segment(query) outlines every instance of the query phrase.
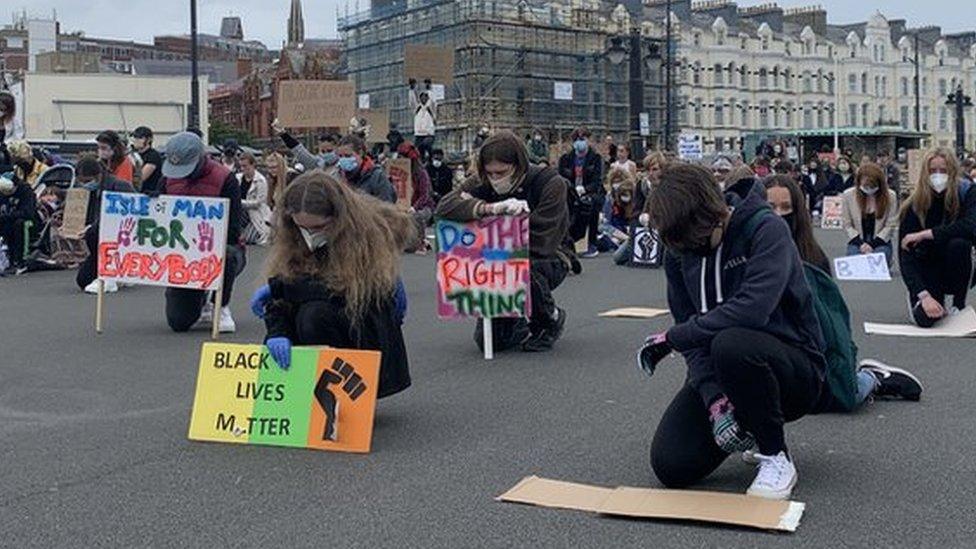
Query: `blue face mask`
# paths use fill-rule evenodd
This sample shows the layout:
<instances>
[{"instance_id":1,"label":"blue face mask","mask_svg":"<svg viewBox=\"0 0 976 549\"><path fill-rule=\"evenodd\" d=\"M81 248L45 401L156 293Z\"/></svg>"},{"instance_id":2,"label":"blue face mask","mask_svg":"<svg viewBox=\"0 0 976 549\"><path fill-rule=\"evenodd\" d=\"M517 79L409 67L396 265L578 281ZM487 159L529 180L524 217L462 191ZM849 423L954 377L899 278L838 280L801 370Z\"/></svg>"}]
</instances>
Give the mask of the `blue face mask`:
<instances>
[{"instance_id":1,"label":"blue face mask","mask_svg":"<svg viewBox=\"0 0 976 549\"><path fill-rule=\"evenodd\" d=\"M341 170L347 173L351 173L357 171L360 165L359 160L354 156L350 156L348 157L342 157L338 159L338 165Z\"/></svg>"},{"instance_id":2,"label":"blue face mask","mask_svg":"<svg viewBox=\"0 0 976 549\"><path fill-rule=\"evenodd\" d=\"M326 166L331 166L336 164L338 160L338 155L334 151L330 151L321 154L320 157Z\"/></svg>"},{"instance_id":3,"label":"blue face mask","mask_svg":"<svg viewBox=\"0 0 976 549\"><path fill-rule=\"evenodd\" d=\"M583 139L579 139L574 142L574 149L578 154L582 154L588 151L588 144L587 140Z\"/></svg>"}]
</instances>

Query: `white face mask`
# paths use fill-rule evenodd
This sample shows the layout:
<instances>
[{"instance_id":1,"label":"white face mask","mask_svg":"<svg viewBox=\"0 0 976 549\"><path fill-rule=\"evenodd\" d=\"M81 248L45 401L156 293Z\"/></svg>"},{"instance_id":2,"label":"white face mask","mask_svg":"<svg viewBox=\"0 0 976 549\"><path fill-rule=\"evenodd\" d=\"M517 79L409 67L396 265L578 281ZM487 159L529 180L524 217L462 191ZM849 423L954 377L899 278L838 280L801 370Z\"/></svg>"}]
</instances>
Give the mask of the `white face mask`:
<instances>
[{"instance_id":1,"label":"white face mask","mask_svg":"<svg viewBox=\"0 0 976 549\"><path fill-rule=\"evenodd\" d=\"M876 194L878 190L877 186L873 188L871 187L861 186L860 189L864 194L868 196L872 196Z\"/></svg>"},{"instance_id":2,"label":"white face mask","mask_svg":"<svg viewBox=\"0 0 976 549\"><path fill-rule=\"evenodd\" d=\"M494 179L490 177L488 179L490 184L496 193L500 195L508 194L514 187L514 174L509 174L509 175L499 178Z\"/></svg>"},{"instance_id":3,"label":"white face mask","mask_svg":"<svg viewBox=\"0 0 976 549\"><path fill-rule=\"evenodd\" d=\"M620 202L625 204L630 202L631 200L631 196L627 195L623 195L619 197Z\"/></svg>"},{"instance_id":4,"label":"white face mask","mask_svg":"<svg viewBox=\"0 0 976 549\"><path fill-rule=\"evenodd\" d=\"M939 193L943 192L946 188L948 184L948 174L938 173L934 173L929 175L929 183L932 188L935 192Z\"/></svg>"},{"instance_id":5,"label":"white face mask","mask_svg":"<svg viewBox=\"0 0 976 549\"><path fill-rule=\"evenodd\" d=\"M619 190L619 189L621 186L621 184L612 184L612 189L615 191Z\"/></svg>"},{"instance_id":6,"label":"white face mask","mask_svg":"<svg viewBox=\"0 0 976 549\"><path fill-rule=\"evenodd\" d=\"M442 162L439 160L435 160L437 159L433 160L432 161L432 165L436 168L438 168L442 166Z\"/></svg>"},{"instance_id":7,"label":"white face mask","mask_svg":"<svg viewBox=\"0 0 976 549\"><path fill-rule=\"evenodd\" d=\"M327 238L324 232L313 232L303 227L298 228L310 251L314 252L323 247L327 244Z\"/></svg>"}]
</instances>

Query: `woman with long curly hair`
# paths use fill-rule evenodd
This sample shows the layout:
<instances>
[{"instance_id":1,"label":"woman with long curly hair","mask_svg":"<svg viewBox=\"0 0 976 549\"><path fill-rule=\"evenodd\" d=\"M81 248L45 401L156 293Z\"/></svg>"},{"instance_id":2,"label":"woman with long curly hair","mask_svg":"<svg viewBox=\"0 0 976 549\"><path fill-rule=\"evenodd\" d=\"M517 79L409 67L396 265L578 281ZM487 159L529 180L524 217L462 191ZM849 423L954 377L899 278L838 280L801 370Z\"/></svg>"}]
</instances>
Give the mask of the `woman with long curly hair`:
<instances>
[{"instance_id":1,"label":"woman with long curly hair","mask_svg":"<svg viewBox=\"0 0 976 549\"><path fill-rule=\"evenodd\" d=\"M908 289L912 320L921 327L930 327L956 309L965 309L968 290L971 285L973 264L972 251L976 236L976 188L960 171L958 160L952 151L944 148L929 150L922 161L919 179L910 197L902 206L899 233L901 240L900 265L904 281ZM945 302L952 295L951 305Z\"/></svg>"},{"instance_id":2,"label":"woman with long curly hair","mask_svg":"<svg viewBox=\"0 0 976 549\"><path fill-rule=\"evenodd\" d=\"M252 310L265 320L267 331L266 346L280 367L289 368L291 345L324 345L340 348L382 351L378 397L384 397L406 389L410 384L407 356L398 315L399 284L398 275L401 251L415 236L415 225L409 215L335 180L318 169L299 177L289 184L280 202L276 237L267 264L268 284L258 289L251 301Z\"/></svg>"}]
</instances>

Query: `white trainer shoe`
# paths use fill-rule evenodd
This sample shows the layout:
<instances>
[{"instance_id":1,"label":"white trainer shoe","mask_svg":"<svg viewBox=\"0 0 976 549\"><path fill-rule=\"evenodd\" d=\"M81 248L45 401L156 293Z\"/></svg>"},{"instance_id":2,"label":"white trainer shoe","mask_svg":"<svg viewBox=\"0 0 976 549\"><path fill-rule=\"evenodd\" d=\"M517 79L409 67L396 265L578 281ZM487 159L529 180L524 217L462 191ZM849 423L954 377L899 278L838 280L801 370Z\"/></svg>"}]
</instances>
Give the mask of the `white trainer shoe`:
<instances>
[{"instance_id":1,"label":"white trainer shoe","mask_svg":"<svg viewBox=\"0 0 976 549\"><path fill-rule=\"evenodd\" d=\"M742 461L747 464L753 465L757 465L760 463L759 454L758 450L753 449L742 451L741 457Z\"/></svg>"},{"instance_id":2,"label":"white trainer shoe","mask_svg":"<svg viewBox=\"0 0 976 549\"><path fill-rule=\"evenodd\" d=\"M747 491L748 495L769 499L784 500L789 498L798 478L796 468L783 451L773 456L768 456L760 454L754 454L759 461L757 476Z\"/></svg>"},{"instance_id":3,"label":"white trainer shoe","mask_svg":"<svg viewBox=\"0 0 976 549\"><path fill-rule=\"evenodd\" d=\"M105 280L104 291L106 293L116 293L119 289L119 285L113 280ZM89 294L97 294L98 290L99 280L97 279L85 287L84 291Z\"/></svg>"},{"instance_id":4,"label":"white trainer shoe","mask_svg":"<svg viewBox=\"0 0 976 549\"><path fill-rule=\"evenodd\" d=\"M228 307L222 307L220 311L219 324L218 329L219 333L234 333L236 330L236 324Z\"/></svg>"},{"instance_id":5,"label":"white trainer shoe","mask_svg":"<svg viewBox=\"0 0 976 549\"><path fill-rule=\"evenodd\" d=\"M214 308L213 302L207 301L201 310L200 316L196 323L197 326L204 326L212 324L213 320Z\"/></svg>"}]
</instances>

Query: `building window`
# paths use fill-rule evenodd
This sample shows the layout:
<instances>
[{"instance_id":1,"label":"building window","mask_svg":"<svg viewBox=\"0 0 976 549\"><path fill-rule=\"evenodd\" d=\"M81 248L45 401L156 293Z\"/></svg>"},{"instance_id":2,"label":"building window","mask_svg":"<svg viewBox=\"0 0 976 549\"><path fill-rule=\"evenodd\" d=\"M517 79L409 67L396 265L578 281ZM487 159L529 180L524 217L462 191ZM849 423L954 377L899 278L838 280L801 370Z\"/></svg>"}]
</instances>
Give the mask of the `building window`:
<instances>
[{"instance_id":1,"label":"building window","mask_svg":"<svg viewBox=\"0 0 976 549\"><path fill-rule=\"evenodd\" d=\"M835 76L832 72L827 75L827 89L829 94L833 95L835 92Z\"/></svg>"},{"instance_id":2,"label":"building window","mask_svg":"<svg viewBox=\"0 0 976 549\"><path fill-rule=\"evenodd\" d=\"M939 122L938 126L940 131L948 131L949 124L948 121L948 109L942 106L939 110Z\"/></svg>"},{"instance_id":3,"label":"building window","mask_svg":"<svg viewBox=\"0 0 976 549\"><path fill-rule=\"evenodd\" d=\"M764 36L761 40L761 49L764 51L768 51L769 47L769 38Z\"/></svg>"},{"instance_id":4,"label":"building window","mask_svg":"<svg viewBox=\"0 0 976 549\"><path fill-rule=\"evenodd\" d=\"M861 93L866 95L867 93L868 95L868 76L866 72L861 74Z\"/></svg>"},{"instance_id":5,"label":"building window","mask_svg":"<svg viewBox=\"0 0 976 549\"><path fill-rule=\"evenodd\" d=\"M702 69L700 63L696 61L693 66L692 70L693 76L692 81L694 85L701 85L701 71Z\"/></svg>"},{"instance_id":6,"label":"building window","mask_svg":"<svg viewBox=\"0 0 976 549\"><path fill-rule=\"evenodd\" d=\"M802 107L803 113L803 127L806 129L813 129L813 108L812 104L807 103Z\"/></svg>"},{"instance_id":7,"label":"building window","mask_svg":"<svg viewBox=\"0 0 976 549\"><path fill-rule=\"evenodd\" d=\"M848 125L852 126L857 126L858 105L854 104L850 104L848 114Z\"/></svg>"},{"instance_id":8,"label":"building window","mask_svg":"<svg viewBox=\"0 0 976 549\"><path fill-rule=\"evenodd\" d=\"M803 82L803 92L807 93L811 93L813 90L812 77L810 71L804 71L802 76Z\"/></svg>"},{"instance_id":9,"label":"building window","mask_svg":"<svg viewBox=\"0 0 976 549\"><path fill-rule=\"evenodd\" d=\"M714 71L714 82L715 86L721 86L724 84L723 79L723 68L720 64L716 64L713 69Z\"/></svg>"},{"instance_id":10,"label":"building window","mask_svg":"<svg viewBox=\"0 0 976 549\"><path fill-rule=\"evenodd\" d=\"M928 80L927 76L922 78L921 89L921 95L928 95L929 91Z\"/></svg>"},{"instance_id":11,"label":"building window","mask_svg":"<svg viewBox=\"0 0 976 549\"><path fill-rule=\"evenodd\" d=\"M715 99L714 112L714 125L720 127L725 125L724 108L723 104L722 99Z\"/></svg>"},{"instance_id":12,"label":"building window","mask_svg":"<svg viewBox=\"0 0 976 549\"><path fill-rule=\"evenodd\" d=\"M883 125L883 124L886 120L886 113L885 106L883 105L879 105L878 108L878 125Z\"/></svg>"},{"instance_id":13,"label":"building window","mask_svg":"<svg viewBox=\"0 0 976 549\"><path fill-rule=\"evenodd\" d=\"M759 110L759 127L765 129L769 127L769 107L768 102L764 101L760 103Z\"/></svg>"},{"instance_id":14,"label":"building window","mask_svg":"<svg viewBox=\"0 0 976 549\"><path fill-rule=\"evenodd\" d=\"M862 126L868 127L871 125L869 119L870 118L869 113L870 105L866 103L862 105L861 111Z\"/></svg>"},{"instance_id":15,"label":"building window","mask_svg":"<svg viewBox=\"0 0 976 549\"><path fill-rule=\"evenodd\" d=\"M693 36L693 45L697 47L701 45L701 34L699 33L694 33Z\"/></svg>"},{"instance_id":16,"label":"building window","mask_svg":"<svg viewBox=\"0 0 976 549\"><path fill-rule=\"evenodd\" d=\"M930 107L927 106L923 108L922 131L928 131L930 124L931 112Z\"/></svg>"},{"instance_id":17,"label":"building window","mask_svg":"<svg viewBox=\"0 0 976 549\"><path fill-rule=\"evenodd\" d=\"M702 99L696 99L694 105L694 127L702 127Z\"/></svg>"},{"instance_id":18,"label":"building window","mask_svg":"<svg viewBox=\"0 0 976 549\"><path fill-rule=\"evenodd\" d=\"M784 88L787 90L792 90L792 72L788 69L784 69Z\"/></svg>"},{"instance_id":19,"label":"building window","mask_svg":"<svg viewBox=\"0 0 976 549\"><path fill-rule=\"evenodd\" d=\"M773 127L777 128L781 127L780 121L781 107L780 103L777 101L772 108L773 120Z\"/></svg>"},{"instance_id":20,"label":"building window","mask_svg":"<svg viewBox=\"0 0 976 549\"><path fill-rule=\"evenodd\" d=\"M762 67L759 71L759 88L764 90L768 88L768 72L766 68Z\"/></svg>"},{"instance_id":21,"label":"building window","mask_svg":"<svg viewBox=\"0 0 976 549\"><path fill-rule=\"evenodd\" d=\"M818 71L816 78L816 91L819 93L823 93L823 87L824 89L823 83L824 79L822 71Z\"/></svg>"},{"instance_id":22,"label":"building window","mask_svg":"<svg viewBox=\"0 0 976 549\"><path fill-rule=\"evenodd\" d=\"M848 74L848 92L853 93L857 92L857 74Z\"/></svg>"},{"instance_id":23,"label":"building window","mask_svg":"<svg viewBox=\"0 0 976 549\"><path fill-rule=\"evenodd\" d=\"M939 94L940 96L944 96L948 95L947 89L947 83L946 79L942 78L943 79L939 79L938 84Z\"/></svg>"},{"instance_id":24,"label":"building window","mask_svg":"<svg viewBox=\"0 0 976 549\"><path fill-rule=\"evenodd\" d=\"M900 124L902 128L909 128L910 123L909 106L902 106L900 109Z\"/></svg>"},{"instance_id":25,"label":"building window","mask_svg":"<svg viewBox=\"0 0 976 549\"><path fill-rule=\"evenodd\" d=\"M825 107L821 102L816 108L816 114L817 128L824 128L824 113Z\"/></svg>"},{"instance_id":26,"label":"building window","mask_svg":"<svg viewBox=\"0 0 976 549\"><path fill-rule=\"evenodd\" d=\"M740 124L743 128L747 128L750 126L749 121L749 103L744 101L741 107L741 124Z\"/></svg>"},{"instance_id":27,"label":"building window","mask_svg":"<svg viewBox=\"0 0 976 549\"><path fill-rule=\"evenodd\" d=\"M900 81L901 85L901 96L909 96L909 79L906 77L902 77Z\"/></svg>"},{"instance_id":28,"label":"building window","mask_svg":"<svg viewBox=\"0 0 976 549\"><path fill-rule=\"evenodd\" d=\"M792 103L787 103L785 109L785 126L790 129L793 125L793 117L794 107Z\"/></svg>"},{"instance_id":29,"label":"building window","mask_svg":"<svg viewBox=\"0 0 976 549\"><path fill-rule=\"evenodd\" d=\"M780 71L779 67L774 67L772 72L773 80L773 89L780 89Z\"/></svg>"},{"instance_id":30,"label":"building window","mask_svg":"<svg viewBox=\"0 0 976 549\"><path fill-rule=\"evenodd\" d=\"M740 85L744 88L748 88L749 84L748 80L749 72L747 66L743 65L740 70L741 71L740 78Z\"/></svg>"},{"instance_id":31,"label":"building window","mask_svg":"<svg viewBox=\"0 0 976 549\"><path fill-rule=\"evenodd\" d=\"M886 76L882 76L881 81L881 93L882 97L888 97L887 78Z\"/></svg>"}]
</instances>

